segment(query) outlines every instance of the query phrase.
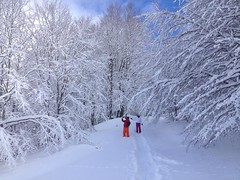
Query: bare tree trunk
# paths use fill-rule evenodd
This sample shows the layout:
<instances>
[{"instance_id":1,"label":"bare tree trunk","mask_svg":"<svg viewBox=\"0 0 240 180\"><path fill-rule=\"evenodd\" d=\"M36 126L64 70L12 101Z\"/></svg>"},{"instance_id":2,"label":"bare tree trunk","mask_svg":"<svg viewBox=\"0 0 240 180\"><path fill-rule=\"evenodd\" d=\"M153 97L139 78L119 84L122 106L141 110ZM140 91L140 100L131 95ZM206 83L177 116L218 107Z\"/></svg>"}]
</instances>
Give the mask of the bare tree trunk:
<instances>
[{"instance_id":1,"label":"bare tree trunk","mask_svg":"<svg viewBox=\"0 0 240 180\"><path fill-rule=\"evenodd\" d=\"M111 59L113 58L109 59L108 66L109 70L109 74L108 78L109 82L109 89L108 96L109 100L108 105L108 115L109 119L112 119L112 115L113 111L112 113L113 105L113 59Z\"/></svg>"}]
</instances>

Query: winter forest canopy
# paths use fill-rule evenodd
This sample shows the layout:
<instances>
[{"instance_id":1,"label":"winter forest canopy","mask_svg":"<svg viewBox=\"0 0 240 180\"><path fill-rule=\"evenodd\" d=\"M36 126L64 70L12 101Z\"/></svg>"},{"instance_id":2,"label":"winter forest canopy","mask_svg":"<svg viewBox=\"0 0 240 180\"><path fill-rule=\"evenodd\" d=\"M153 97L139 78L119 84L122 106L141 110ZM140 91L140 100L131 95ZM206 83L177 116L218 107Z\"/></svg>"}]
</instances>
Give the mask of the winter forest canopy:
<instances>
[{"instance_id":1,"label":"winter forest canopy","mask_svg":"<svg viewBox=\"0 0 240 180\"><path fill-rule=\"evenodd\" d=\"M135 12L132 3L125 6L115 3L110 5L99 23L93 23L89 17L73 18L68 8L57 0L49 0L29 6L27 0L0 0L0 160L12 167L17 159L24 159L28 152L32 152L42 149L53 151L59 150L69 143L85 142L85 130L105 120L121 116L125 113L153 117L156 121L161 117L165 117L170 120L187 122L186 133L188 142L192 145L196 145L205 147L226 136L239 136L240 130L240 0L189 0L176 12L161 11L156 3L154 11L142 14Z\"/></svg>"}]
</instances>

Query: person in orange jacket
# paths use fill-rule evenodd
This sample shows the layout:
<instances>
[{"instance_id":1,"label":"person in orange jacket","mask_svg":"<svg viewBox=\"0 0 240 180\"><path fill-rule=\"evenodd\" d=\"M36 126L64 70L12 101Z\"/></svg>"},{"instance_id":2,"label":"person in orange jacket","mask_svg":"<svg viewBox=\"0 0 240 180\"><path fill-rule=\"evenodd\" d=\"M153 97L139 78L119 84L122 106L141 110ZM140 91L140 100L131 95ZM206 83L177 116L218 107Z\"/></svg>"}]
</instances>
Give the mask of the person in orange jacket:
<instances>
[{"instance_id":1,"label":"person in orange jacket","mask_svg":"<svg viewBox=\"0 0 240 180\"><path fill-rule=\"evenodd\" d=\"M129 127L131 123L130 120L130 119L126 114L126 116L122 118L122 122L124 122L123 127L123 137L129 137L130 136L129 133Z\"/></svg>"}]
</instances>

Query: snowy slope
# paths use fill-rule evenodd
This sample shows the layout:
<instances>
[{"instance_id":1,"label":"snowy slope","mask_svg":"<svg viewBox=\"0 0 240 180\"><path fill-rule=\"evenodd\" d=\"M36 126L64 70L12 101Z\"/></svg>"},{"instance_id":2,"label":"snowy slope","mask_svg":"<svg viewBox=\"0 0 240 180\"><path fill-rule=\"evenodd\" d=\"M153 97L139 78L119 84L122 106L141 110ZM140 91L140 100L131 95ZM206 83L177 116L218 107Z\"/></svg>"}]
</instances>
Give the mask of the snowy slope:
<instances>
[{"instance_id":1,"label":"snowy slope","mask_svg":"<svg viewBox=\"0 0 240 180\"><path fill-rule=\"evenodd\" d=\"M182 129L180 125L169 123L163 121L157 125L147 125L144 121L143 134L136 134L134 131L134 123L132 122L130 133L130 138L126 138L122 137L122 123L120 119L114 119L96 126L97 131L90 135L90 139L93 145L84 145L72 146L60 152L50 156L41 156L33 158L24 163L19 165L16 169L12 170L1 167L0 174L0 180L93 180L162 180L239 180L240 178L240 155L239 157L240 148L236 147L230 148L226 152L224 148L218 150L214 149L202 150L194 150L186 151L186 147L182 143L183 136L180 133Z\"/></svg>"},{"instance_id":2,"label":"snowy slope","mask_svg":"<svg viewBox=\"0 0 240 180\"><path fill-rule=\"evenodd\" d=\"M146 131L144 135L150 146L153 151L153 158L158 165L159 170L164 178L162 179L171 180L240 180L240 143L236 144L226 143L221 148L218 144L214 147L210 147L207 149L201 149L195 148L187 149L187 145L183 144L184 135L182 135L183 125L180 123L170 123L163 121L157 125L150 125Z\"/></svg>"}]
</instances>

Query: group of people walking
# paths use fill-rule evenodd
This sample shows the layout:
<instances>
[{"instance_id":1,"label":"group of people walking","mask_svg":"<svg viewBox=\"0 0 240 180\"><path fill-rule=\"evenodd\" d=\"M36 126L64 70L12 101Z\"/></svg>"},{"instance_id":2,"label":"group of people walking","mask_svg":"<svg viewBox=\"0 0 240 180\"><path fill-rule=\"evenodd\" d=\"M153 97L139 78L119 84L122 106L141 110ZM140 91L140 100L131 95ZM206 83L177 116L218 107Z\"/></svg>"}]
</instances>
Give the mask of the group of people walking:
<instances>
[{"instance_id":1,"label":"group of people walking","mask_svg":"<svg viewBox=\"0 0 240 180\"><path fill-rule=\"evenodd\" d=\"M129 127L131 123L130 119L133 119L129 117L130 116L125 115L125 117L122 117L122 122L124 123L123 126L123 137L127 137L131 136L129 134ZM140 116L141 115L137 115L133 120L136 122L136 133L141 133L141 130L142 120Z\"/></svg>"}]
</instances>

